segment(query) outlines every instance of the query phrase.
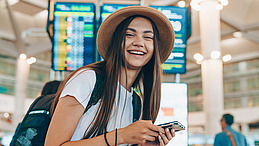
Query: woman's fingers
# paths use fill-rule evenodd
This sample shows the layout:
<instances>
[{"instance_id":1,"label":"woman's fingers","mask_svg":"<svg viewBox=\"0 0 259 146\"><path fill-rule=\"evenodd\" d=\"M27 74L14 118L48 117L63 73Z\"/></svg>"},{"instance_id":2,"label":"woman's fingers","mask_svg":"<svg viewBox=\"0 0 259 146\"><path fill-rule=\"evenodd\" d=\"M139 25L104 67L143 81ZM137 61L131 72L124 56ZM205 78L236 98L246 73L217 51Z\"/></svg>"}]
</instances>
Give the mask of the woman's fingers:
<instances>
[{"instance_id":1,"label":"woman's fingers","mask_svg":"<svg viewBox=\"0 0 259 146\"><path fill-rule=\"evenodd\" d=\"M166 135L164 134L162 134L160 135L163 141L164 145L166 145L170 142L169 141Z\"/></svg>"},{"instance_id":2,"label":"woman's fingers","mask_svg":"<svg viewBox=\"0 0 259 146\"><path fill-rule=\"evenodd\" d=\"M170 130L167 128L165 129L165 133L166 135L168 140L170 141L173 137L173 135L171 135L175 133L171 131L174 131L174 129Z\"/></svg>"},{"instance_id":3,"label":"woman's fingers","mask_svg":"<svg viewBox=\"0 0 259 146\"><path fill-rule=\"evenodd\" d=\"M147 125L149 129L158 133L164 133L164 129L160 126L159 126L152 124L152 122L151 121L147 121L147 122L151 122Z\"/></svg>"},{"instance_id":4,"label":"woman's fingers","mask_svg":"<svg viewBox=\"0 0 259 146\"><path fill-rule=\"evenodd\" d=\"M160 145L163 145L161 144L166 145L167 145L171 139L175 136L175 130L173 129L169 130L171 129L166 128L165 130L165 134L160 133L159 136L158 135Z\"/></svg>"},{"instance_id":5,"label":"woman's fingers","mask_svg":"<svg viewBox=\"0 0 259 146\"><path fill-rule=\"evenodd\" d=\"M172 138L173 137L175 137L175 129L171 129Z\"/></svg>"},{"instance_id":6,"label":"woman's fingers","mask_svg":"<svg viewBox=\"0 0 259 146\"><path fill-rule=\"evenodd\" d=\"M159 126L153 124L152 121L148 120L140 120L136 122L135 122L124 128L122 128L122 138L125 142L126 143L134 144L137 143L142 144L146 142L144 141L155 141L156 137L158 137L158 136L160 132L165 134L164 129Z\"/></svg>"},{"instance_id":7,"label":"woman's fingers","mask_svg":"<svg viewBox=\"0 0 259 146\"><path fill-rule=\"evenodd\" d=\"M159 144L160 146L164 146L165 145L163 140L161 136L160 135L158 136Z\"/></svg>"}]
</instances>

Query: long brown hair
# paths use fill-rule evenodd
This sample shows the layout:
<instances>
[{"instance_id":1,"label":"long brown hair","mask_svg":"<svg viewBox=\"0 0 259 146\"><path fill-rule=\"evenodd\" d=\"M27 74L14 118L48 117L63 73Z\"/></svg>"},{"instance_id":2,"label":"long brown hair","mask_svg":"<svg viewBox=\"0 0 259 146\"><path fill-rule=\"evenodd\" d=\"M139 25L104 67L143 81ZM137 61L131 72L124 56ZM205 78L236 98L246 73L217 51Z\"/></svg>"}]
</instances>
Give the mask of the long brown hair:
<instances>
[{"instance_id":1,"label":"long brown hair","mask_svg":"<svg viewBox=\"0 0 259 146\"><path fill-rule=\"evenodd\" d=\"M125 54L125 43L126 29L133 19L137 17L142 17L148 19L151 23L153 28L154 34L154 52L152 57L148 63L143 67L138 76L133 84L133 87L137 88L140 92L143 99L143 108L142 119L147 120L152 120L153 124L156 119L160 107L161 89L161 69L160 52L158 46L158 40L159 38L156 26L154 24L148 17L138 15L129 17L120 23L116 29L112 38L112 42L106 54L106 60L85 66L82 67L70 74L68 78L64 81L62 86L58 92L52 107L52 114L54 111L57 103L59 99L61 93L67 81L77 72L82 69L88 68L93 70L104 78L104 87L101 100L100 101L100 105L94 119L95 119L86 130L86 132L83 139L96 136L104 133L107 129L107 127L115 101L116 95L117 85L120 80L122 66L126 67Z\"/></svg>"}]
</instances>

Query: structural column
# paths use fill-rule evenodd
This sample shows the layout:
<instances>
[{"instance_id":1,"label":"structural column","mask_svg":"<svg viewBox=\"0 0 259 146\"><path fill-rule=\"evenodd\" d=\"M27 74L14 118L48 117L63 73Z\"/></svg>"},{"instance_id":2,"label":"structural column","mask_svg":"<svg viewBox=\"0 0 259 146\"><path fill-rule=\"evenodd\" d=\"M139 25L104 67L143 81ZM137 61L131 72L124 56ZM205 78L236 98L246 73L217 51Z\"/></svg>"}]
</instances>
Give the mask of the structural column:
<instances>
[{"instance_id":1,"label":"structural column","mask_svg":"<svg viewBox=\"0 0 259 146\"><path fill-rule=\"evenodd\" d=\"M28 64L26 59L22 59L18 57L17 60L16 74L15 93L15 110L13 118L13 129L14 131L19 122L21 122L22 119L24 115L24 102L26 98L27 89L27 85L29 73L30 65Z\"/></svg>"},{"instance_id":2,"label":"structural column","mask_svg":"<svg viewBox=\"0 0 259 146\"><path fill-rule=\"evenodd\" d=\"M223 113L224 106L223 85L223 66L220 57L215 59L211 58L211 53L216 51L221 52L220 47L220 12L216 8L218 1L216 0L205 0L200 3L201 8L200 11L200 25L201 43L202 55L204 56L204 60L201 65L202 73L202 88L204 100L204 109L206 116L205 131L206 135L214 135L221 130L219 121Z\"/></svg>"}]
</instances>

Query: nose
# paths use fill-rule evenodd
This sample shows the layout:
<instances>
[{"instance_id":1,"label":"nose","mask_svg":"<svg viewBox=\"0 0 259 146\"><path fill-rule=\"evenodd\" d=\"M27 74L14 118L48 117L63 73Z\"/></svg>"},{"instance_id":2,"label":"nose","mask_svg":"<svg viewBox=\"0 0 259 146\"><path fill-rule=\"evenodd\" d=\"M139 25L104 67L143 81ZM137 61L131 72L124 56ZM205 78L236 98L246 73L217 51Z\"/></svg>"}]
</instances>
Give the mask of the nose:
<instances>
[{"instance_id":1,"label":"nose","mask_svg":"<svg viewBox=\"0 0 259 146\"><path fill-rule=\"evenodd\" d=\"M144 44L142 40L140 39L142 38L137 37L135 41L133 43L134 46L140 47L144 47Z\"/></svg>"}]
</instances>

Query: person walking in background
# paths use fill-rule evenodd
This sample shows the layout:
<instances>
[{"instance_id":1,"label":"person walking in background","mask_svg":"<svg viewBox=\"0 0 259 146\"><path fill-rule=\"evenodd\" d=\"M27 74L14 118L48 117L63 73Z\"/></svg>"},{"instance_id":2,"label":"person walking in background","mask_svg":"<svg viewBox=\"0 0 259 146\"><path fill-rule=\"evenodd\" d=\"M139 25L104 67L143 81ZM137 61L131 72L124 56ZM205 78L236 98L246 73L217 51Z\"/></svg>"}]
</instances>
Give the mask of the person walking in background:
<instances>
[{"instance_id":1,"label":"person walking in background","mask_svg":"<svg viewBox=\"0 0 259 146\"><path fill-rule=\"evenodd\" d=\"M231 126L234 122L234 117L230 114L224 114L221 119L220 122L221 126L223 131L219 133L215 136L214 145L215 146L247 146L247 142L245 137L242 133L238 132L231 128Z\"/></svg>"},{"instance_id":2,"label":"person walking in background","mask_svg":"<svg viewBox=\"0 0 259 146\"><path fill-rule=\"evenodd\" d=\"M104 61L102 61L82 67L73 72L64 82L59 90L54 104L57 104L47 133L45 144L46 146L69 145L124 145L133 144L166 145L174 137L175 133L174 129L170 130L168 128L164 129L154 124L160 107L161 91L161 66L167 59L172 52L174 41L174 33L172 24L163 13L153 8L142 6L129 6L131 7L122 8L109 15L100 26L97 36L97 47L100 54ZM92 98L91 94L95 91L95 84L100 85L99 91L101 98L85 112ZM137 89L140 93L142 100L138 95L137 97L141 105L140 109L134 110L134 93L133 88ZM134 112L139 112L140 116L136 119L134 117ZM98 84L101 80L102 84Z\"/></svg>"}]
</instances>

